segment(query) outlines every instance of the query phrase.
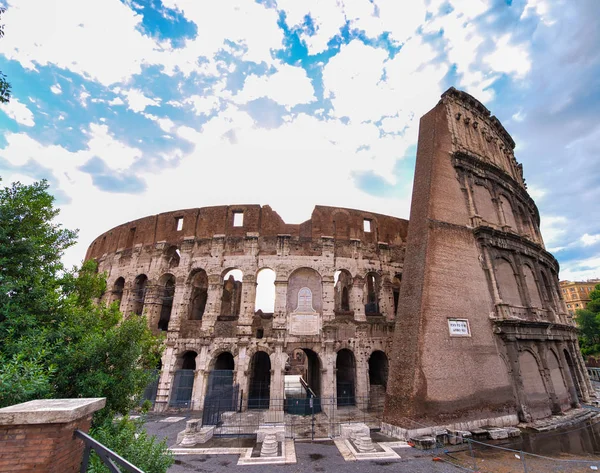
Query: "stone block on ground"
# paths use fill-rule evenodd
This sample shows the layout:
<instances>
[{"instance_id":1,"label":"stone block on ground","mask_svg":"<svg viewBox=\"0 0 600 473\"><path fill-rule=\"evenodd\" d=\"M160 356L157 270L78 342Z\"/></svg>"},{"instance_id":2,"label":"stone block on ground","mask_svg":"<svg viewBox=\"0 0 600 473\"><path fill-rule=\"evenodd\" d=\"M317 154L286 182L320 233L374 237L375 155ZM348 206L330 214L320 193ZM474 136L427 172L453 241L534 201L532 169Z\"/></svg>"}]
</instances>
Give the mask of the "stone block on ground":
<instances>
[{"instance_id":1,"label":"stone block on ground","mask_svg":"<svg viewBox=\"0 0 600 473\"><path fill-rule=\"evenodd\" d=\"M262 442L261 450L260 455L262 457L274 457L278 455L278 444L276 436L274 433L268 433L264 438Z\"/></svg>"},{"instance_id":2,"label":"stone block on ground","mask_svg":"<svg viewBox=\"0 0 600 473\"><path fill-rule=\"evenodd\" d=\"M264 442L265 436L273 434L278 442L281 442L285 441L285 425L261 425L257 431L257 442Z\"/></svg>"},{"instance_id":3,"label":"stone block on ground","mask_svg":"<svg viewBox=\"0 0 600 473\"><path fill-rule=\"evenodd\" d=\"M424 450L432 449L436 447L436 439L431 436L422 436L420 437L413 437L409 440L414 443L415 447L419 449Z\"/></svg>"},{"instance_id":4,"label":"stone block on ground","mask_svg":"<svg viewBox=\"0 0 600 473\"><path fill-rule=\"evenodd\" d=\"M473 428L475 429L470 429L470 431L474 440L484 440L488 439L488 432L486 429L478 428Z\"/></svg>"},{"instance_id":5,"label":"stone block on ground","mask_svg":"<svg viewBox=\"0 0 600 473\"><path fill-rule=\"evenodd\" d=\"M449 439L449 445L455 445L463 443L468 439L472 437L471 431L461 430L449 429L448 435Z\"/></svg>"},{"instance_id":6,"label":"stone block on ground","mask_svg":"<svg viewBox=\"0 0 600 473\"><path fill-rule=\"evenodd\" d=\"M199 444L205 443L213 437L215 426L206 426L202 427L200 419L193 419L186 422L186 429L178 434L176 444L182 447L190 447Z\"/></svg>"},{"instance_id":7,"label":"stone block on ground","mask_svg":"<svg viewBox=\"0 0 600 473\"><path fill-rule=\"evenodd\" d=\"M487 429L488 433L490 439L494 440L507 439L508 437L508 433L506 429L502 428L491 428Z\"/></svg>"},{"instance_id":8,"label":"stone block on ground","mask_svg":"<svg viewBox=\"0 0 600 473\"><path fill-rule=\"evenodd\" d=\"M348 423L346 424L341 424L340 429L340 434L341 438L346 439L350 439L360 434L364 436L370 437L370 429L366 424L362 423Z\"/></svg>"},{"instance_id":9,"label":"stone block on ground","mask_svg":"<svg viewBox=\"0 0 600 473\"><path fill-rule=\"evenodd\" d=\"M521 436L521 430L515 427L506 427L505 430L507 431L508 435L509 438L513 438Z\"/></svg>"}]
</instances>

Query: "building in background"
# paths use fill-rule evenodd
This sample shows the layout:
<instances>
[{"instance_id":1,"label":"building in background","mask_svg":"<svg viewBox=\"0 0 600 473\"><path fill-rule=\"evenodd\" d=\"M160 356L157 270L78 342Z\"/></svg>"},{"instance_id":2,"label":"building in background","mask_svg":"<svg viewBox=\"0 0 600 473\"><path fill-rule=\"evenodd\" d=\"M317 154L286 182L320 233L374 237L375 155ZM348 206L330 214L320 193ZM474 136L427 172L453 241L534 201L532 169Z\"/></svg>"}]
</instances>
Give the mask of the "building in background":
<instances>
[{"instance_id":1,"label":"building in background","mask_svg":"<svg viewBox=\"0 0 600 473\"><path fill-rule=\"evenodd\" d=\"M600 279L592 279L585 281L560 281L560 286L563 298L566 304L569 313L572 318L575 314L576 310L586 308L590 298L589 293L593 291L596 285L600 284Z\"/></svg>"}]
</instances>

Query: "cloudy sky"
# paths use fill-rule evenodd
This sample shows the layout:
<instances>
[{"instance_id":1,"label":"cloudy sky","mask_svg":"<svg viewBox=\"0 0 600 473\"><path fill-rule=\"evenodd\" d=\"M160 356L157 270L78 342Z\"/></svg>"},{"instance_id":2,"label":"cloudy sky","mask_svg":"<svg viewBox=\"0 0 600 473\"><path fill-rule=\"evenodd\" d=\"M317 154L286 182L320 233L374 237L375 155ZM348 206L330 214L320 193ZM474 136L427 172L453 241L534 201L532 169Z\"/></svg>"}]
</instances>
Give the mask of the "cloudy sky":
<instances>
[{"instance_id":1,"label":"cloudy sky","mask_svg":"<svg viewBox=\"0 0 600 473\"><path fill-rule=\"evenodd\" d=\"M501 121L517 142L516 157L523 163L529 190L540 208L545 243L561 263L561 280L600 277L600 37L598 0L127 0L8 0L4 18L5 36L0 42L0 67L12 84L14 98L0 109L0 173L5 183L47 178L62 210L60 219L67 227L80 229L80 243L66 255L67 264L79 263L94 237L115 225L144 216L173 209L237 203L270 204L289 224L307 220L315 204L350 207L408 218L419 120L449 86L464 89L482 101Z\"/></svg>"}]
</instances>

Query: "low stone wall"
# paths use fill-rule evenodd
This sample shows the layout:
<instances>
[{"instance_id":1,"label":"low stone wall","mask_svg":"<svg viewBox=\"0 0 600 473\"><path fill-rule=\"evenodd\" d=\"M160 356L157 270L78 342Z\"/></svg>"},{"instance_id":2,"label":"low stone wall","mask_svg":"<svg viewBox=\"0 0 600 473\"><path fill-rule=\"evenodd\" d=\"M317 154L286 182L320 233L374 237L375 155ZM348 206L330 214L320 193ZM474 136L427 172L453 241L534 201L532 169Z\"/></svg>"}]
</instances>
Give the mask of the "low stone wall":
<instances>
[{"instance_id":1,"label":"low stone wall","mask_svg":"<svg viewBox=\"0 0 600 473\"><path fill-rule=\"evenodd\" d=\"M0 473L26 472L41 473L67 473L79 471L84 447L83 441L74 437L74 431L78 429L87 433L91 424L92 414L105 406L105 398L92 398L90 399L56 399L32 401L0 409Z\"/></svg>"}]
</instances>

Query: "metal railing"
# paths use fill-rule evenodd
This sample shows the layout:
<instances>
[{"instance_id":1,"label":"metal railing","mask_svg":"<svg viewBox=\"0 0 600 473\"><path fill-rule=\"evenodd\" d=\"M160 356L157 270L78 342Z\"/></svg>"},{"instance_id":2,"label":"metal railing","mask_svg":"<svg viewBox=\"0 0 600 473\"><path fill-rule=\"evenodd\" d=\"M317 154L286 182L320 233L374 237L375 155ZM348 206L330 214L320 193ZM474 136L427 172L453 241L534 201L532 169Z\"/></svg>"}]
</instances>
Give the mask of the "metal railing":
<instances>
[{"instance_id":1,"label":"metal railing","mask_svg":"<svg viewBox=\"0 0 600 473\"><path fill-rule=\"evenodd\" d=\"M80 473L85 473L87 472L91 451L93 450L112 473L122 473L123 470L118 467L122 467L125 471L132 473L144 473L143 471L132 464L91 437L85 433L77 429L74 433L74 436L82 440L85 445Z\"/></svg>"},{"instance_id":2,"label":"metal railing","mask_svg":"<svg viewBox=\"0 0 600 473\"><path fill-rule=\"evenodd\" d=\"M589 375L590 379L596 381L600 382L600 368L592 367L586 367L588 375Z\"/></svg>"}]
</instances>

